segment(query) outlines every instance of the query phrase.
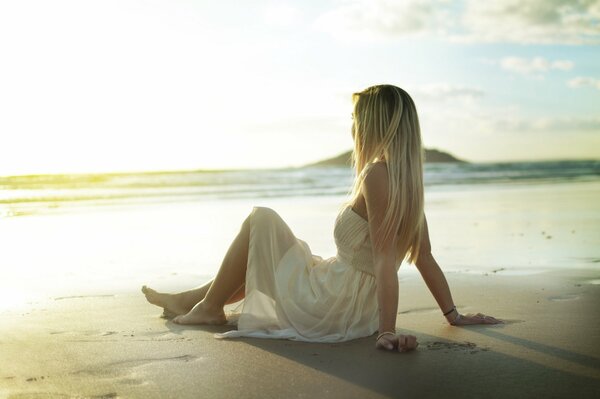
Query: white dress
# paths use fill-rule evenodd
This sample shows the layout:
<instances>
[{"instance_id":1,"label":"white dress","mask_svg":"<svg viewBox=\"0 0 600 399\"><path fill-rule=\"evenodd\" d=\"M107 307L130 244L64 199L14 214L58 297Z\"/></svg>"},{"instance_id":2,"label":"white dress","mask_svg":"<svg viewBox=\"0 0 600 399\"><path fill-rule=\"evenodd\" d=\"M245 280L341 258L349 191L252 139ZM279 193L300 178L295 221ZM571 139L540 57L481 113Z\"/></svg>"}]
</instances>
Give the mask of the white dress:
<instances>
[{"instance_id":1,"label":"white dress","mask_svg":"<svg viewBox=\"0 0 600 399\"><path fill-rule=\"evenodd\" d=\"M290 228L273 209L265 207L254 207L250 217L250 232L248 261L246 274L245 297L228 317L237 316L237 329L213 335L217 338L246 337L286 339L313 342L340 342L374 334L378 328L378 310L368 222L355 212L351 206L345 206L336 217L334 228L334 237L337 249L336 256L325 259L312 253L307 243L295 237ZM241 308L241 313L234 313Z\"/></svg>"}]
</instances>

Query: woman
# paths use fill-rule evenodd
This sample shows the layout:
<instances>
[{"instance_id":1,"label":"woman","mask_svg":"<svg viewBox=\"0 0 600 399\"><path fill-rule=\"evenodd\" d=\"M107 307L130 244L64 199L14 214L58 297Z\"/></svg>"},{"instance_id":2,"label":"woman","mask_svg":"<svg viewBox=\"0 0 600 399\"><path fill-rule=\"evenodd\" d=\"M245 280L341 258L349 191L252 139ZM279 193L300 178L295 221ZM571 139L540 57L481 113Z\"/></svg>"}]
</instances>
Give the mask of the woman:
<instances>
[{"instance_id":1,"label":"woman","mask_svg":"<svg viewBox=\"0 0 600 399\"><path fill-rule=\"evenodd\" d=\"M461 315L456 308L444 275L432 255L424 209L421 136L417 112L411 97L402 89L389 85L378 85L353 95L354 106L352 131L354 146L352 162L356 175L350 200L344 204L335 221L334 234L337 250L336 256L326 259L312 254L306 242L297 238L276 212L269 208L255 207L243 223L239 233L232 243L214 280L199 288L173 295L159 293L144 286L142 290L150 303L163 307L166 312L175 316L173 322L180 324L224 324L227 320L222 307L244 299L238 322L238 329L214 335L219 338L238 337L282 338L314 342L339 342L371 335L377 331L376 348L403 351L413 350L419 344L413 335L396 334L396 320L398 300L398 268L405 257L416 265L447 320L451 325L494 324L502 321L482 314Z\"/></svg>"}]
</instances>

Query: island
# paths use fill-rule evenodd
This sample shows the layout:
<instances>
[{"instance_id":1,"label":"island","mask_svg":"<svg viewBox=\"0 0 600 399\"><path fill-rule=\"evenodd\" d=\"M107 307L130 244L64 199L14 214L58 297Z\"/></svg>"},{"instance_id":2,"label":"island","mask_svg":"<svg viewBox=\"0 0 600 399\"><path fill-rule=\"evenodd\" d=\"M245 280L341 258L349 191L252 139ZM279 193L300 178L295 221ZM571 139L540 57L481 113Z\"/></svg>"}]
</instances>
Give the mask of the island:
<instances>
[{"instance_id":1,"label":"island","mask_svg":"<svg viewBox=\"0 0 600 399\"><path fill-rule=\"evenodd\" d=\"M466 161L460 159L446 152L440 151L436 149L425 149L425 163L466 163ZM335 157L304 165L304 167L315 167L338 166L351 166L351 157L352 151L347 151Z\"/></svg>"}]
</instances>

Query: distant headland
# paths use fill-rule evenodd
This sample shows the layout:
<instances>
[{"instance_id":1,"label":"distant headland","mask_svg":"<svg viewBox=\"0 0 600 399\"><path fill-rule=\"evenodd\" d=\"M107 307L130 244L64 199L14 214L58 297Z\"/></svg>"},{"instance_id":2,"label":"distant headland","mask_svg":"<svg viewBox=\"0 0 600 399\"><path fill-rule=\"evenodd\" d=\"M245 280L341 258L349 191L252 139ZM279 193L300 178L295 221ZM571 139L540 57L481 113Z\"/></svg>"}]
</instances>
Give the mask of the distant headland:
<instances>
[{"instance_id":1,"label":"distant headland","mask_svg":"<svg viewBox=\"0 0 600 399\"><path fill-rule=\"evenodd\" d=\"M425 149L425 163L466 163L466 161L459 159L452 155L446 152L440 151L436 149ZM347 151L335 157L323 160L310 164L304 165L304 167L312 167L335 166L351 166L351 157L352 151Z\"/></svg>"}]
</instances>

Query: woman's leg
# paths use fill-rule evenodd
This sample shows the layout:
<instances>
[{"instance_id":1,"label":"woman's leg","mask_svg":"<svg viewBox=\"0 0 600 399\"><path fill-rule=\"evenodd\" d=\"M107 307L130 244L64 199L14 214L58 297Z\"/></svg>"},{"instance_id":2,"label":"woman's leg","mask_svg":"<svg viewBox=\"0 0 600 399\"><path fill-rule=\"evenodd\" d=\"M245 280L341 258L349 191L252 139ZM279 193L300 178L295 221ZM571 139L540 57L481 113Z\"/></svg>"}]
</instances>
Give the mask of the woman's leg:
<instances>
[{"instance_id":1,"label":"woman's leg","mask_svg":"<svg viewBox=\"0 0 600 399\"><path fill-rule=\"evenodd\" d=\"M226 304L231 304L239 301L245 298L245 283L244 283L227 301Z\"/></svg>"},{"instance_id":2,"label":"woman's leg","mask_svg":"<svg viewBox=\"0 0 600 399\"><path fill-rule=\"evenodd\" d=\"M190 290L174 294L164 293L158 292L147 286L142 286L142 291L145 295L147 300L151 303L164 309L164 315L170 318L187 313L199 302L205 297L214 280L212 279L203 285ZM240 289L227 300L226 304L235 303L245 297L245 283Z\"/></svg>"},{"instance_id":3,"label":"woman's leg","mask_svg":"<svg viewBox=\"0 0 600 399\"><path fill-rule=\"evenodd\" d=\"M224 324L226 320L223 307L226 303L230 303L231 299L240 298L243 293L248 258L250 227L250 215L243 223L240 231L232 243L225 256L217 275L208 289L203 299L196 304L188 313L176 317L173 321L180 324Z\"/></svg>"}]
</instances>

